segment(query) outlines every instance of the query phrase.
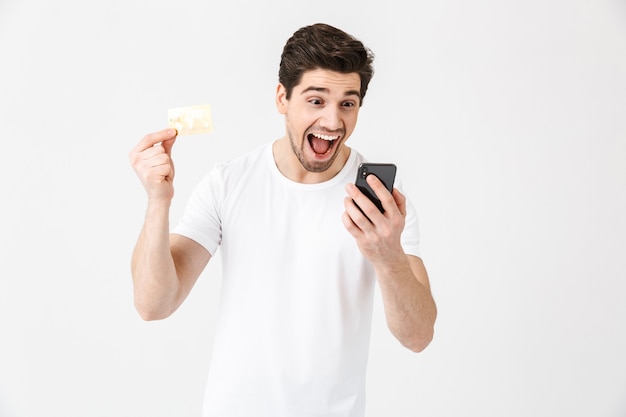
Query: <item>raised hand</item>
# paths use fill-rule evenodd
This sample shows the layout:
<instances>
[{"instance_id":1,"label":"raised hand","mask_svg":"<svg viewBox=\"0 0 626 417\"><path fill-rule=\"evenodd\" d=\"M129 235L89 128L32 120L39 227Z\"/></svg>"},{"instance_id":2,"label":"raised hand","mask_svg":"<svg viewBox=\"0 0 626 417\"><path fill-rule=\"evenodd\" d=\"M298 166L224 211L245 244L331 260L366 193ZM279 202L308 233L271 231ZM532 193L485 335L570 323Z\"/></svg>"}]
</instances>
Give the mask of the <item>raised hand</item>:
<instances>
[{"instance_id":1,"label":"raised hand","mask_svg":"<svg viewBox=\"0 0 626 417\"><path fill-rule=\"evenodd\" d=\"M162 200L169 201L173 198L174 192L173 182L174 176L174 165L171 156L171 151L177 136L176 129L165 129L160 131L149 134L142 138L129 154L129 158L132 166L142 183L147 193L150 200L155 201Z\"/></svg>"}]
</instances>

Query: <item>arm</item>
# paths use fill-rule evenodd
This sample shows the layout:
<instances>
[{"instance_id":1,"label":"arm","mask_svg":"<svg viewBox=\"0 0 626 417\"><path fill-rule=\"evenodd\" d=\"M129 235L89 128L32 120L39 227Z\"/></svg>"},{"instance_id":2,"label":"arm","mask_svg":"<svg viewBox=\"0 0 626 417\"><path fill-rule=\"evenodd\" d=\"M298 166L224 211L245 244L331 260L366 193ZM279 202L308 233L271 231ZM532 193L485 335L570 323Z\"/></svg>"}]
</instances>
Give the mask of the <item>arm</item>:
<instances>
[{"instance_id":1,"label":"arm","mask_svg":"<svg viewBox=\"0 0 626 417\"><path fill-rule=\"evenodd\" d=\"M424 350L431 343L434 333L434 324L437 312L435 303L430 291L427 273L423 263L419 257L404 254L404 259L399 258L396 264L391 262L375 268L382 296L388 325L392 333L404 346L416 352Z\"/></svg>"},{"instance_id":2,"label":"arm","mask_svg":"<svg viewBox=\"0 0 626 417\"><path fill-rule=\"evenodd\" d=\"M129 154L129 158L148 195L148 206L144 224L132 255L131 266L133 281L135 305L141 317L147 320L154 320L168 317L180 306L191 290L198 277L210 259L210 254L201 245L185 237L169 233L169 209L174 192L173 187L174 167L171 158L171 150L176 137L175 130L165 130L145 136Z\"/></svg>"},{"instance_id":3,"label":"arm","mask_svg":"<svg viewBox=\"0 0 626 417\"><path fill-rule=\"evenodd\" d=\"M346 228L355 238L359 249L374 267L382 296L386 319L392 334L406 347L416 352L424 350L430 343L433 337L437 309L431 293L428 275L421 259L404 253L400 242L400 237L403 230L406 213L406 199L397 189L393 189L393 194L388 192L384 186L373 174L366 179L383 204L386 213L381 213L358 188L351 184L347 184L346 188L348 195L344 203L346 211L343 217L343 222ZM355 202L364 212L360 211Z\"/></svg>"}]
</instances>

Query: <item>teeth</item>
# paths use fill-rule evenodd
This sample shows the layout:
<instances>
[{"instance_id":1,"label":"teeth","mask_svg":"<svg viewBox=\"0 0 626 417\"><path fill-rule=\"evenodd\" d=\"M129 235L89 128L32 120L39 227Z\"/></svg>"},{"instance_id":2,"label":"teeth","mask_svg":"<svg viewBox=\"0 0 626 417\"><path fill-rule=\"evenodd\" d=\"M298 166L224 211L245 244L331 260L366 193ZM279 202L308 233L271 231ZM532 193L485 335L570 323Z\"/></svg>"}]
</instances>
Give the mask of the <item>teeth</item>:
<instances>
[{"instance_id":1,"label":"teeth","mask_svg":"<svg viewBox=\"0 0 626 417\"><path fill-rule=\"evenodd\" d=\"M312 134L316 137L327 141L332 141L337 139L339 137L337 136L331 136L319 134Z\"/></svg>"}]
</instances>

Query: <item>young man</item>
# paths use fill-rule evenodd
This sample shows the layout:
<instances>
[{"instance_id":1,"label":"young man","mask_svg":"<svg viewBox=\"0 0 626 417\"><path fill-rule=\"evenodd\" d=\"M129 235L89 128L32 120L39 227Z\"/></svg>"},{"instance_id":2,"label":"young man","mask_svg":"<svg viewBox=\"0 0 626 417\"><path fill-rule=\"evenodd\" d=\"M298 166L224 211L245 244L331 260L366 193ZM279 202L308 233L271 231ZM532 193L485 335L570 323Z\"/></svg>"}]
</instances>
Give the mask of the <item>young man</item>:
<instances>
[{"instance_id":1,"label":"young man","mask_svg":"<svg viewBox=\"0 0 626 417\"><path fill-rule=\"evenodd\" d=\"M174 169L171 154L177 131L168 129L145 136L130 153L130 160L149 196L145 222L132 257L135 304L144 320L165 319L178 308L217 249L221 250L223 274L221 301L204 407L204 417L228 417L363 416L365 407L365 379L375 284L379 285L388 326L399 342L416 353L426 348L433 336L436 307L430 292L428 276L419 254L418 222L415 210L397 187L391 194L373 174L366 178L385 208L383 213L353 184L359 163L366 159L346 144L357 123L357 117L373 73L373 54L358 40L337 28L319 23L296 30L282 52L275 106L285 119L286 133L279 139L212 169L196 188L181 220L170 233L169 210L173 194Z\"/></svg>"}]
</instances>

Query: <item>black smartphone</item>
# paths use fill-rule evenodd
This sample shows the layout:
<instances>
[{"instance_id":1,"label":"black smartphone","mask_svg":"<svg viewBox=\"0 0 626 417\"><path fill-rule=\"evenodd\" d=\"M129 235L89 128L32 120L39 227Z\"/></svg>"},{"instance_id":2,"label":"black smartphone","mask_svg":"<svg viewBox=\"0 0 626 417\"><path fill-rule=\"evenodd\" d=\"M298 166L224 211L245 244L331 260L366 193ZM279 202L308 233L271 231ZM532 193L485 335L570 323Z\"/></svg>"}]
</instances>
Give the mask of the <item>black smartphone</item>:
<instances>
[{"instance_id":1,"label":"black smartphone","mask_svg":"<svg viewBox=\"0 0 626 417\"><path fill-rule=\"evenodd\" d=\"M368 175L372 174L379 178L388 190L392 193L397 168L395 164L391 163L380 163L366 162L359 165L355 182L355 184L379 209L383 213L385 212L379 199L366 181Z\"/></svg>"}]
</instances>

